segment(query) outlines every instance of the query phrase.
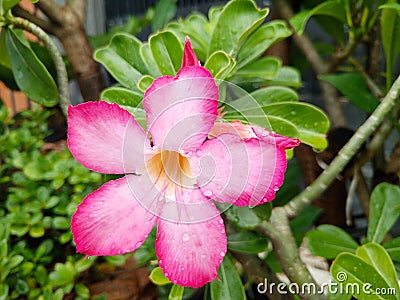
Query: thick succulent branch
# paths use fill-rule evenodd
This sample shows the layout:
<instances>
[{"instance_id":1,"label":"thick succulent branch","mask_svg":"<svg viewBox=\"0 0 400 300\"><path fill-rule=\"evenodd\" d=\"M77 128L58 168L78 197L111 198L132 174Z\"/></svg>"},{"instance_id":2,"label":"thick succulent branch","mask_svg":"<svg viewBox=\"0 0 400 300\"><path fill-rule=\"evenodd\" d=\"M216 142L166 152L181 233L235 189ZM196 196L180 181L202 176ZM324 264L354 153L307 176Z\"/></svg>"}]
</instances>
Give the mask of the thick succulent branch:
<instances>
[{"instance_id":1,"label":"thick succulent branch","mask_svg":"<svg viewBox=\"0 0 400 300\"><path fill-rule=\"evenodd\" d=\"M17 17L13 17L9 20L15 27L23 29L33 34L41 40L45 45L48 50L51 57L55 65L57 73L57 80L59 92L59 97L60 105L65 115L67 115L67 108L70 102L69 98L68 85L68 80L67 71L63 60L61 55L56 46L48 35L39 27L25 19Z\"/></svg>"},{"instance_id":2,"label":"thick succulent branch","mask_svg":"<svg viewBox=\"0 0 400 300\"><path fill-rule=\"evenodd\" d=\"M277 257L283 270L290 280L292 282L296 283L300 286L312 285L316 287L318 286L312 277L304 263L302 261L299 254L298 248L289 225L289 222L285 210L281 207L276 207L273 212L269 221L263 223L257 227L257 230L268 236L271 240ZM311 295L302 295L309 299L325 299L325 297L321 295Z\"/></svg>"},{"instance_id":3,"label":"thick succulent branch","mask_svg":"<svg viewBox=\"0 0 400 300\"><path fill-rule=\"evenodd\" d=\"M338 155L316 180L302 192L290 201L285 207L287 216L292 217L296 216L303 208L312 203L315 198L319 196L334 179L343 169L369 137L373 134L377 127L381 124L385 117L392 109L395 105L400 93L400 75L394 83L389 91L380 104L372 114L356 132L345 146L341 150Z\"/></svg>"}]
</instances>

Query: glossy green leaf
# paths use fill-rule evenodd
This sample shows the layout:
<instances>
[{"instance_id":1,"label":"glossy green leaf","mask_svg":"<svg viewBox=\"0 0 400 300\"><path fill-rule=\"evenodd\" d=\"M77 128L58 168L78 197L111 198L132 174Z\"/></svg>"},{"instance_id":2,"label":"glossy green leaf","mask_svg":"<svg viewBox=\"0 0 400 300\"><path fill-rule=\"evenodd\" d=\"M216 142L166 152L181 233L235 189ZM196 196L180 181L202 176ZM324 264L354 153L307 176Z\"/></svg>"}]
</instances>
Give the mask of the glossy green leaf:
<instances>
[{"instance_id":1,"label":"glossy green leaf","mask_svg":"<svg viewBox=\"0 0 400 300\"><path fill-rule=\"evenodd\" d=\"M325 1L320 4L311 10L304 10L292 17L290 20L291 25L293 26L297 33L301 35L304 31L304 29L310 17L314 15L325 15L333 17L344 23L342 24L346 23L346 12L343 3L337 0L333 0L331 1Z\"/></svg>"},{"instance_id":2,"label":"glossy green leaf","mask_svg":"<svg viewBox=\"0 0 400 300\"><path fill-rule=\"evenodd\" d=\"M299 101L299 96L295 91L290 88L282 86L269 86L271 87L260 88L250 94L256 99L258 103L262 106L269 104L280 102L295 102Z\"/></svg>"},{"instance_id":3,"label":"glossy green leaf","mask_svg":"<svg viewBox=\"0 0 400 300\"><path fill-rule=\"evenodd\" d=\"M94 56L95 60L104 65L105 67L116 80L126 87L135 90L137 81L142 77L142 72L147 74L147 69L141 55L140 51L142 44L136 37L123 33L119 33L114 35L109 45L95 51Z\"/></svg>"},{"instance_id":4,"label":"glossy green leaf","mask_svg":"<svg viewBox=\"0 0 400 300\"><path fill-rule=\"evenodd\" d=\"M355 251L358 246L357 242L347 233L344 230L332 225L325 224L320 226L315 230L309 231L306 235L308 242L308 246L311 252L316 255L331 259L335 258L338 255L343 252L355 253Z\"/></svg>"},{"instance_id":5,"label":"glossy green leaf","mask_svg":"<svg viewBox=\"0 0 400 300\"><path fill-rule=\"evenodd\" d=\"M230 71L234 68L235 64L235 63L234 59L229 56L228 54L223 51L216 51L209 57L205 63L204 67L210 71L214 78L222 80L228 76Z\"/></svg>"},{"instance_id":6,"label":"glossy green leaf","mask_svg":"<svg viewBox=\"0 0 400 300\"><path fill-rule=\"evenodd\" d=\"M387 252L394 261L400 262L400 237L397 237L383 244L383 245Z\"/></svg>"},{"instance_id":7,"label":"glossy green leaf","mask_svg":"<svg viewBox=\"0 0 400 300\"><path fill-rule=\"evenodd\" d=\"M183 52L183 46L176 35L170 31L164 31L152 35L149 39L149 45L154 59L159 69L163 75L170 75L175 76L177 72L181 67Z\"/></svg>"},{"instance_id":8,"label":"glossy green leaf","mask_svg":"<svg viewBox=\"0 0 400 300\"><path fill-rule=\"evenodd\" d=\"M103 90L100 96L101 99L111 103L115 103L126 106L136 107L141 104L141 102L143 98L143 93L135 91L121 87L113 87Z\"/></svg>"},{"instance_id":9,"label":"glossy green leaf","mask_svg":"<svg viewBox=\"0 0 400 300\"><path fill-rule=\"evenodd\" d=\"M157 267L153 269L149 276L149 279L156 285L165 285L171 283L169 279L164 275L161 268L159 267Z\"/></svg>"},{"instance_id":10,"label":"glossy green leaf","mask_svg":"<svg viewBox=\"0 0 400 300\"><path fill-rule=\"evenodd\" d=\"M215 280L210 283L210 287L211 297L212 300L231 299L239 300L243 299L244 300L246 299L242 282L238 273L230 258L226 255L220 267L218 272L218 276L219 280Z\"/></svg>"},{"instance_id":11,"label":"glossy green leaf","mask_svg":"<svg viewBox=\"0 0 400 300\"><path fill-rule=\"evenodd\" d=\"M265 19L268 13L268 9L258 9L253 1L249 0L236 0L230 2L226 5L224 7L218 18L211 39L208 52L209 55L218 50L222 50L235 57L235 55L238 51L243 43L247 38Z\"/></svg>"},{"instance_id":12,"label":"glossy green leaf","mask_svg":"<svg viewBox=\"0 0 400 300\"><path fill-rule=\"evenodd\" d=\"M3 13L7 11L16 5L23 0L2 0Z\"/></svg>"},{"instance_id":13,"label":"glossy green leaf","mask_svg":"<svg viewBox=\"0 0 400 300\"><path fill-rule=\"evenodd\" d=\"M356 255L374 267L378 272L385 280L387 282L388 286L392 287L396 289L396 294L400 295L397 275L393 264L388 253L386 252L385 248L380 245L376 243L368 243L357 248Z\"/></svg>"},{"instance_id":14,"label":"glossy green leaf","mask_svg":"<svg viewBox=\"0 0 400 300\"><path fill-rule=\"evenodd\" d=\"M235 75L235 81L239 81L243 79L256 78L261 78L265 80L270 80L274 79L277 75L282 63L279 58L271 57L264 57L245 66L238 70Z\"/></svg>"},{"instance_id":15,"label":"glossy green leaf","mask_svg":"<svg viewBox=\"0 0 400 300\"><path fill-rule=\"evenodd\" d=\"M398 38L400 35L400 16L397 11L391 8L384 8L382 12L381 19L381 30L382 42L385 53L386 63L387 88L388 86L389 88L392 82L394 66L399 57L400 51L400 39ZM395 1L388 1L389 3L394 4Z\"/></svg>"},{"instance_id":16,"label":"glossy green leaf","mask_svg":"<svg viewBox=\"0 0 400 300\"><path fill-rule=\"evenodd\" d=\"M169 294L168 299L169 300L181 300L183 298L184 288L183 286L175 285L173 285Z\"/></svg>"},{"instance_id":17,"label":"glossy green leaf","mask_svg":"<svg viewBox=\"0 0 400 300\"><path fill-rule=\"evenodd\" d=\"M257 29L246 41L240 49L237 60L238 60L238 68L240 68L262 56L269 47L283 39L289 37L292 33L285 22L280 20L271 21Z\"/></svg>"},{"instance_id":18,"label":"glossy green leaf","mask_svg":"<svg viewBox=\"0 0 400 300\"><path fill-rule=\"evenodd\" d=\"M141 92L142 90L143 94L150 86L154 80L154 78L150 76L146 75L142 77L137 84L138 87Z\"/></svg>"},{"instance_id":19,"label":"glossy green leaf","mask_svg":"<svg viewBox=\"0 0 400 300\"><path fill-rule=\"evenodd\" d=\"M387 3L383 5L381 5L380 4L379 9L392 9L396 10L399 15L400 15L400 4L398 3Z\"/></svg>"},{"instance_id":20,"label":"glossy green leaf","mask_svg":"<svg viewBox=\"0 0 400 300\"><path fill-rule=\"evenodd\" d=\"M248 231L244 231L230 236L228 236L228 248L233 251L257 254L261 252L265 251L269 244L269 240L265 236L252 232Z\"/></svg>"},{"instance_id":21,"label":"glossy green leaf","mask_svg":"<svg viewBox=\"0 0 400 300\"><path fill-rule=\"evenodd\" d=\"M36 102L45 106L55 106L58 102L58 92L57 87L53 79L41 61L37 57L35 53L20 38L13 30L9 29L6 32L6 42L8 55L11 63L15 80L22 92L27 95L27 97Z\"/></svg>"},{"instance_id":22,"label":"glossy green leaf","mask_svg":"<svg viewBox=\"0 0 400 300\"><path fill-rule=\"evenodd\" d=\"M148 43L146 43L141 46L140 50L140 54L142 57L148 71L148 74L155 78L162 76L162 74L153 56L152 52Z\"/></svg>"},{"instance_id":23,"label":"glossy green leaf","mask_svg":"<svg viewBox=\"0 0 400 300\"><path fill-rule=\"evenodd\" d=\"M276 77L271 80L268 80L264 82L261 82L261 84L274 85L280 85L297 88L301 87L302 82L301 79L301 75L299 71L295 68L288 66L282 66L278 71Z\"/></svg>"},{"instance_id":24,"label":"glossy green leaf","mask_svg":"<svg viewBox=\"0 0 400 300\"><path fill-rule=\"evenodd\" d=\"M387 295L380 295L380 291L383 290L389 291L390 287L385 280L374 267L356 255L349 253L341 253L334 261L331 267L331 273L335 280L345 288L347 287L348 291L351 292L356 299L370 300L385 299L399 299L395 296L386 294Z\"/></svg>"},{"instance_id":25,"label":"glossy green leaf","mask_svg":"<svg viewBox=\"0 0 400 300\"><path fill-rule=\"evenodd\" d=\"M261 222L260 218L258 218L255 212L250 208L246 206L241 207L237 206L232 206L227 210L225 211L226 215L230 221L245 229L252 229L254 228L261 223ZM220 202L218 205L221 206Z\"/></svg>"},{"instance_id":26,"label":"glossy green leaf","mask_svg":"<svg viewBox=\"0 0 400 300\"><path fill-rule=\"evenodd\" d=\"M6 86L13 90L17 90L19 89L17 84L15 81L14 76L12 70L11 63L8 55L6 43L6 30L2 30L0 33L0 81L1 81L6 84Z\"/></svg>"},{"instance_id":27,"label":"glossy green leaf","mask_svg":"<svg viewBox=\"0 0 400 300\"><path fill-rule=\"evenodd\" d=\"M356 73L345 73L341 74L337 74L321 75L319 78L328 82L335 86L339 91L343 93L350 102L359 108L369 113L373 112L380 102L377 98L372 95L368 90L365 82L363 78L360 74Z\"/></svg>"},{"instance_id":28,"label":"glossy green leaf","mask_svg":"<svg viewBox=\"0 0 400 300\"><path fill-rule=\"evenodd\" d=\"M162 29L167 23L170 20L175 16L177 8L176 4L177 0L159 0L156 4L154 14L154 16L151 22L152 31L155 32L158 30Z\"/></svg>"},{"instance_id":29,"label":"glossy green leaf","mask_svg":"<svg viewBox=\"0 0 400 300\"><path fill-rule=\"evenodd\" d=\"M299 131L293 123L284 119L280 117L274 116L267 116L267 119L270 124L272 130L277 133L281 135L293 138L298 138L300 137L300 133Z\"/></svg>"},{"instance_id":30,"label":"glossy green leaf","mask_svg":"<svg viewBox=\"0 0 400 300\"><path fill-rule=\"evenodd\" d=\"M273 104L264 106L263 109L266 115L279 117L292 123L297 129L299 133L299 139L303 142L317 149L324 149L327 145L326 134L329 128L330 123L328 118L321 110L316 107L306 103L285 102Z\"/></svg>"},{"instance_id":31,"label":"glossy green leaf","mask_svg":"<svg viewBox=\"0 0 400 300\"><path fill-rule=\"evenodd\" d=\"M371 195L370 204L370 216L368 228L368 232L367 236L369 240L373 242L380 243L391 228L398 218L400 214L400 187L386 183L382 183L376 186Z\"/></svg>"}]
</instances>

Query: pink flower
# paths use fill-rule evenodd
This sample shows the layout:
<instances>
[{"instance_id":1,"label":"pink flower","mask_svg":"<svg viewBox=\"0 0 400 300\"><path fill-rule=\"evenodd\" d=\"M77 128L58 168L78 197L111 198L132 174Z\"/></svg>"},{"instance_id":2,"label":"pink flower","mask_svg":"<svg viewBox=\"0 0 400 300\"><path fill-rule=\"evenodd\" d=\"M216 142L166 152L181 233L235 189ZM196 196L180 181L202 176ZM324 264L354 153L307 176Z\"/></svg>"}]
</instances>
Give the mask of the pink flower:
<instances>
[{"instance_id":1,"label":"pink flower","mask_svg":"<svg viewBox=\"0 0 400 300\"><path fill-rule=\"evenodd\" d=\"M215 122L218 115L218 89L210 72L200 66L188 39L185 44L182 66L176 77L164 76L156 79L144 94L143 105L146 112L147 132L143 130L131 114L116 105L103 102L91 102L69 107L68 130L68 146L75 158L83 165L93 171L110 174L127 174L120 179L109 181L85 198L72 218L71 228L78 252L88 255L115 255L133 251L142 245L157 222L156 254L163 272L172 282L184 286L199 287L216 278L219 266L227 250L227 241L223 221L218 210L212 200L240 205L256 205L272 200L282 183L286 164L285 149L297 146L299 141L270 133L260 128L236 123L230 126L238 129L239 133L230 131Z\"/></svg>"}]
</instances>

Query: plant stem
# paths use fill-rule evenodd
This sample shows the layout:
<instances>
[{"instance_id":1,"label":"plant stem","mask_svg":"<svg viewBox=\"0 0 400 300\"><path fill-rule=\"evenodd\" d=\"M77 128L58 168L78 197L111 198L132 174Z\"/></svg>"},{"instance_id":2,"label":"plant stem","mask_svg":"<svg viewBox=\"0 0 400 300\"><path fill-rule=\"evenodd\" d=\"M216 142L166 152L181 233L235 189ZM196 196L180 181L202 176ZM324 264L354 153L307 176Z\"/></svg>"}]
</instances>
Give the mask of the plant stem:
<instances>
[{"instance_id":1,"label":"plant stem","mask_svg":"<svg viewBox=\"0 0 400 300\"><path fill-rule=\"evenodd\" d=\"M257 230L268 236L272 242L274 251L277 257L283 270L290 280L292 282L296 283L299 287L310 286L318 287L317 283L315 282L304 263L301 260L297 246L289 225L289 221L283 207L275 207L269 221L263 223L257 227ZM307 299L326 299L322 295L318 295L311 293L308 295L301 295Z\"/></svg>"},{"instance_id":2,"label":"plant stem","mask_svg":"<svg viewBox=\"0 0 400 300\"><path fill-rule=\"evenodd\" d=\"M288 217L294 217L305 207L310 204L315 198L319 196L342 170L368 138L382 122L387 114L391 111L395 104L396 99L399 97L400 89L400 75L396 80L387 94L379 105L371 115L356 132L344 147L340 150L338 155L316 180L302 192L291 200L284 208Z\"/></svg>"},{"instance_id":3,"label":"plant stem","mask_svg":"<svg viewBox=\"0 0 400 300\"><path fill-rule=\"evenodd\" d=\"M68 86L68 77L66 68L64 62L60 53L57 47L53 42L48 34L44 32L41 28L25 19L17 17L13 17L6 20L13 25L18 28L23 29L33 34L41 40L45 45L48 50L51 57L55 65L57 73L57 80L59 92L59 99L61 108L66 117L67 115L67 111L69 103L70 105Z\"/></svg>"}]
</instances>

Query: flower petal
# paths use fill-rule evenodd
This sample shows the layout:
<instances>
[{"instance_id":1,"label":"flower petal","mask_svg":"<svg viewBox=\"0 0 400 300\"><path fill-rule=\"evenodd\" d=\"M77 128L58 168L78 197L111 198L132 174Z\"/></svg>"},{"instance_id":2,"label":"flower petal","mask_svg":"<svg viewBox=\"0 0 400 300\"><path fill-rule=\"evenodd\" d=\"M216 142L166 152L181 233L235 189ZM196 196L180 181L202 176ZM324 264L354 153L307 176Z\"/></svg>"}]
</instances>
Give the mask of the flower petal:
<instances>
[{"instance_id":1,"label":"flower petal","mask_svg":"<svg viewBox=\"0 0 400 300\"><path fill-rule=\"evenodd\" d=\"M96 255L115 255L133 251L142 245L142 244L155 224L157 219L154 215L142 207L139 203L133 196L127 182L126 177L132 177L133 175L128 176L112 181L107 182L97 190L88 195L78 207L72 218L71 228L74 238L76 244L77 252L84 253L89 256Z\"/></svg>"},{"instance_id":2,"label":"flower petal","mask_svg":"<svg viewBox=\"0 0 400 300\"><path fill-rule=\"evenodd\" d=\"M147 121L147 127L152 137L154 145L160 146L165 150L175 150L192 148L196 148L205 140L217 117L218 99L218 89L209 71L202 67L196 66L182 68L175 78L166 76L156 79L146 92L144 96L143 105L146 111Z\"/></svg>"},{"instance_id":3,"label":"flower petal","mask_svg":"<svg viewBox=\"0 0 400 300\"><path fill-rule=\"evenodd\" d=\"M275 143L275 137L273 134L260 138L255 138L243 139L239 135L231 134L222 134L217 137L205 142L201 150L202 156L190 159L192 167L195 171L199 166L201 171L198 175L197 181L202 191L217 201L232 203L239 206L243 206L247 205L254 206L273 200L276 192L282 184L285 170L287 165L285 148L280 146Z\"/></svg>"},{"instance_id":4,"label":"flower petal","mask_svg":"<svg viewBox=\"0 0 400 300\"><path fill-rule=\"evenodd\" d=\"M126 168L132 173L134 165L139 166L143 165L143 147L150 147L146 134L130 113L120 107L116 104L110 104L101 100L100 102L88 102L74 106L69 106L68 111L68 146L72 154L82 165L91 170L102 173L121 174L125 173ZM123 158L130 163L124 163ZM126 156L125 153L131 153Z\"/></svg>"},{"instance_id":5,"label":"flower petal","mask_svg":"<svg viewBox=\"0 0 400 300\"><path fill-rule=\"evenodd\" d=\"M156 252L159 259L159 265L162 269L166 277L170 279L175 284L195 288L199 287L217 278L219 266L227 250L227 241L223 221L220 215L210 220L199 223L183 224L160 220L158 226L156 244Z\"/></svg>"},{"instance_id":6,"label":"flower petal","mask_svg":"<svg viewBox=\"0 0 400 300\"><path fill-rule=\"evenodd\" d=\"M184 45L184 49L182 63L182 69L183 67L192 66L200 66L200 63L197 57L192 48L189 37L186 37L185 43Z\"/></svg>"}]
</instances>

